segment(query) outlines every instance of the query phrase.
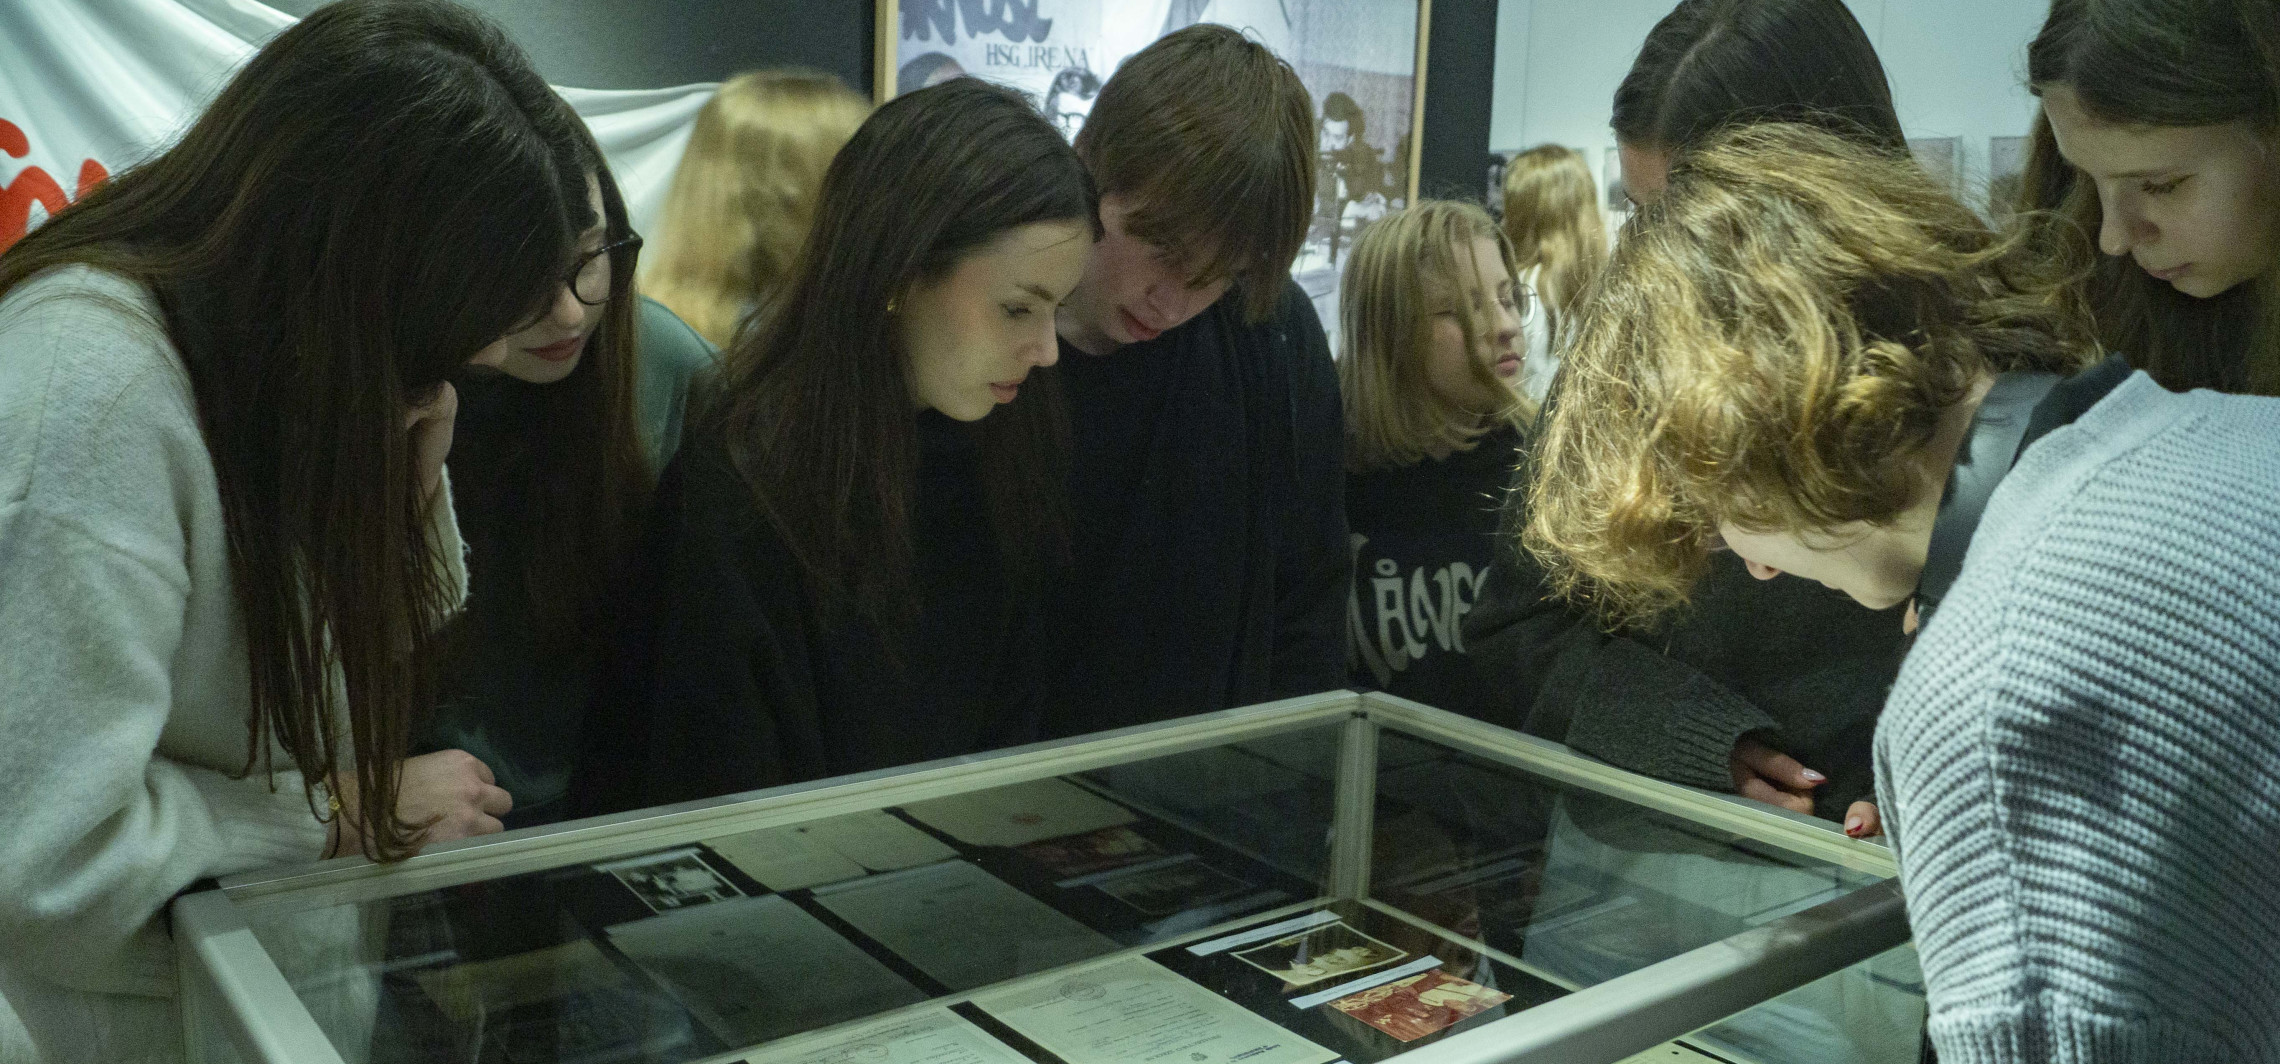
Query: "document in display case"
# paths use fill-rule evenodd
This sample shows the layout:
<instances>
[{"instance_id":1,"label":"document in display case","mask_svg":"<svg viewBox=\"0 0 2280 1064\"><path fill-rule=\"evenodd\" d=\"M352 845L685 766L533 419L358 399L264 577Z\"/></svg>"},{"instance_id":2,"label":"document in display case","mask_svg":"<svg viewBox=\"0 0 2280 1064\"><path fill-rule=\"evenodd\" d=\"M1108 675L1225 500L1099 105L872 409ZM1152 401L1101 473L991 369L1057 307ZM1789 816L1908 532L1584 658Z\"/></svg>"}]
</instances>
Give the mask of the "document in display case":
<instances>
[{"instance_id":1,"label":"document in display case","mask_svg":"<svg viewBox=\"0 0 2280 1064\"><path fill-rule=\"evenodd\" d=\"M843 1021L865 1018L925 1000L927 995L803 909L780 896L747 898L613 926L607 931L607 942L681 1002L714 1036L728 1045L749 1045Z\"/></svg>"},{"instance_id":2,"label":"document in display case","mask_svg":"<svg viewBox=\"0 0 2280 1064\"><path fill-rule=\"evenodd\" d=\"M1114 952L1119 944L966 860L951 861L840 884L816 891L816 902L895 955L950 990L968 990Z\"/></svg>"},{"instance_id":3,"label":"document in display case","mask_svg":"<svg viewBox=\"0 0 2280 1064\"><path fill-rule=\"evenodd\" d=\"M1385 696L1335 693L999 753L469 840L384 868L353 859L235 878L175 903L188 1053L194 1062L706 1064L870 1061L921 1064L1373 1064L1377 1062L1715 1060L1739 1064L1915 1061L1924 1003L1887 850L1798 815L1625 773L1538 740Z\"/></svg>"},{"instance_id":4,"label":"document in display case","mask_svg":"<svg viewBox=\"0 0 2280 1064\"><path fill-rule=\"evenodd\" d=\"M1221 997L1143 957L1126 957L1103 964L1080 968L1031 983L990 991L974 999L977 1006L1063 1061L1132 1061L1184 1060L1198 1064L1326 1064L1339 1054L1295 1035L1254 1012Z\"/></svg>"},{"instance_id":5,"label":"document in display case","mask_svg":"<svg viewBox=\"0 0 2280 1064\"><path fill-rule=\"evenodd\" d=\"M787 1039L744 1058L750 1064L999 1064L1031 1064L1030 1060L1001 1043L970 1022L946 1010L935 1010L862 1025L836 1033L830 1038Z\"/></svg>"}]
</instances>

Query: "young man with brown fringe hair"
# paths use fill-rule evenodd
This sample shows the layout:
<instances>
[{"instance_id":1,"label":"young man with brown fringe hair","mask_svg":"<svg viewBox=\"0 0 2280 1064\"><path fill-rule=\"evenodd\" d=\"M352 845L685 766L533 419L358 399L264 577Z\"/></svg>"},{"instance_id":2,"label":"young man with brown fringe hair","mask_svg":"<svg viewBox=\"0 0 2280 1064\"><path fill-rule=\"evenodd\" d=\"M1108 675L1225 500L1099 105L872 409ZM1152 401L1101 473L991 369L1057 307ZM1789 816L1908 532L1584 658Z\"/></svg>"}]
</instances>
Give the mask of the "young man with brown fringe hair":
<instances>
[{"instance_id":1,"label":"young man with brown fringe hair","mask_svg":"<svg viewBox=\"0 0 2280 1064\"><path fill-rule=\"evenodd\" d=\"M1099 182L1105 236L1093 249L1082 281L1057 313L1071 426L1073 570L1050 594L1049 615L1059 643L1040 704L1047 735L1071 735L1342 687L1348 558L1341 486L1342 423L1333 361L1311 302L1288 277L1314 206L1314 142L1312 99L1289 65L1231 28L1205 24L1171 33L1125 61L1102 90L1074 145Z\"/></svg>"}]
</instances>

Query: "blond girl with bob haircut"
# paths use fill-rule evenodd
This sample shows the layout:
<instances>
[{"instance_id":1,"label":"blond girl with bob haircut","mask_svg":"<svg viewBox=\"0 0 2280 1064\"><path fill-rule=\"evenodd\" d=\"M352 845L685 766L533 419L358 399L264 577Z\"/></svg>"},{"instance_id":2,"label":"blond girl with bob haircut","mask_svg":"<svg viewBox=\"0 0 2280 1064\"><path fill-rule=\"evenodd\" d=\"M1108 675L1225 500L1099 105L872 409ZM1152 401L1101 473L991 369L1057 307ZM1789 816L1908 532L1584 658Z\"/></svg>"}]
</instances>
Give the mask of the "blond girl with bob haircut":
<instances>
[{"instance_id":1,"label":"blond girl with bob haircut","mask_svg":"<svg viewBox=\"0 0 2280 1064\"><path fill-rule=\"evenodd\" d=\"M1880 810L1898 857L1942 1061L2280 1060L2280 718L2272 712L2280 675L2280 400L2165 389L2117 357L2081 372L2097 348L2023 262L2018 243L1999 239L1906 160L1794 125L1722 133L1673 168L1666 194L1635 220L1568 348L1560 402L1543 433L1527 539L1562 588L1626 619L1682 602L1711 549L1731 548L1760 580L1803 575L1873 606L1935 603L1890 695L1874 739Z\"/></svg>"},{"instance_id":2,"label":"blond girl with bob haircut","mask_svg":"<svg viewBox=\"0 0 2280 1064\"><path fill-rule=\"evenodd\" d=\"M1516 388L1522 365L1517 339L1533 295L1515 279L1513 251L1487 212L1469 203L1428 200L1386 216L1362 230L1341 283L1342 355L1338 363L1346 430L1346 506L1356 573L1347 616L1354 682L1453 710L1469 710L1476 700L1461 630L1493 554L1497 499L1519 457L1521 419L1533 416L1534 406Z\"/></svg>"},{"instance_id":3,"label":"blond girl with bob haircut","mask_svg":"<svg viewBox=\"0 0 2280 1064\"><path fill-rule=\"evenodd\" d=\"M789 69L749 72L729 80L701 110L674 178L640 281L646 293L672 310L718 348L727 346L742 316L769 300L787 278L809 228L825 170L870 111L869 103L832 75Z\"/></svg>"},{"instance_id":4,"label":"blond girl with bob haircut","mask_svg":"<svg viewBox=\"0 0 2280 1064\"><path fill-rule=\"evenodd\" d=\"M1518 277L1538 294L1541 304L1523 329L1529 341L1522 390L1540 402L1558 365L1553 355L1560 323L1573 318L1587 284L1604 267L1609 253L1605 221L1598 204L1598 187L1583 156L1571 148L1547 143L1518 153L1506 169L1502 186L1503 231L1514 250Z\"/></svg>"}]
</instances>

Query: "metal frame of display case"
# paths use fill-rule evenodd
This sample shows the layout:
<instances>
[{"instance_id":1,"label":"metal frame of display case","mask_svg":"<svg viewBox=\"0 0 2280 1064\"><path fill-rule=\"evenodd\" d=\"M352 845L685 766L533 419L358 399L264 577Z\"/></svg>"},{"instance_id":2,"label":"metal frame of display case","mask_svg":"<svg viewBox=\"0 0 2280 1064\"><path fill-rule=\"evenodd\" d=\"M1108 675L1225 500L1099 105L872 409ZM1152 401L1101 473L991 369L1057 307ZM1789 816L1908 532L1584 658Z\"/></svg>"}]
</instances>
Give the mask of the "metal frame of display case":
<instances>
[{"instance_id":1,"label":"metal frame of display case","mask_svg":"<svg viewBox=\"0 0 2280 1064\"><path fill-rule=\"evenodd\" d=\"M453 842L390 866L352 858L223 879L218 889L184 896L172 905L186 1042L191 1064L223 1064L207 1047L228 1044L248 1064L340 1064L341 1058L253 933L250 924L266 917L392 897L569 865L599 862L708 839L1080 772L1345 722L1339 757L1326 894L1416 922L1368 895L1380 731L1402 733L1886 881L1400 1055L1414 1064L1519 1064L1620 1059L1689 1034L1761 1002L1904 944L1909 934L1891 853L1881 844L1853 840L1820 821L1728 796L1642 777L1572 753L1558 745L1380 693L1332 692L1066 740ZM1135 955L1224 931L1223 925L1121 951ZM1321 898L1241 917L1243 924L1320 906ZM940 1008L972 995L959 993L908 1007ZM740 1061L749 1048L705 1061ZM1466 942L1485 953L1516 963L1482 943Z\"/></svg>"}]
</instances>

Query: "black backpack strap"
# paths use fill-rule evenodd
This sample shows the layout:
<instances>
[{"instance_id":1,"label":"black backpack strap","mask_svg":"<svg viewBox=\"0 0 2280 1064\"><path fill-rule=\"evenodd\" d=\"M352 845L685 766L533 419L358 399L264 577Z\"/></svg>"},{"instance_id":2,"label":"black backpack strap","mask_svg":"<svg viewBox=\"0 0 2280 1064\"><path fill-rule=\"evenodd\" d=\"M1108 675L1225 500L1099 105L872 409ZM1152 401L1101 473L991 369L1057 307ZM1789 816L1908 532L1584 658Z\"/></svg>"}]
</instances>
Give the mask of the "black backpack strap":
<instances>
[{"instance_id":1,"label":"black backpack strap","mask_svg":"<svg viewBox=\"0 0 2280 1064\"><path fill-rule=\"evenodd\" d=\"M2133 372L2124 358L2117 356L2068 379L2046 372L2014 372L2000 375L1975 414L1966 443L1959 452L1944 493L1915 597L1919 624L1926 620L1957 578L1988 501L2024 451L2043 436L2078 419Z\"/></svg>"}]
</instances>

